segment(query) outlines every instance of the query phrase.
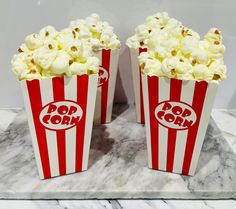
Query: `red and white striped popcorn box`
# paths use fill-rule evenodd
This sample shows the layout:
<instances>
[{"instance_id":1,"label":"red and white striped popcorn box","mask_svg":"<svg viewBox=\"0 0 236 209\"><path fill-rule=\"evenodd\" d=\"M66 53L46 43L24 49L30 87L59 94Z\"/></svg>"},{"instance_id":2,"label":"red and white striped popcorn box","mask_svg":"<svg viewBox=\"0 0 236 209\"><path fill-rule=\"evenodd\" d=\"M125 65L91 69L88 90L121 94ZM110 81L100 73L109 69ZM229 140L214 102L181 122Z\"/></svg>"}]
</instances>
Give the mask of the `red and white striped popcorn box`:
<instances>
[{"instance_id":1,"label":"red and white striped popcorn box","mask_svg":"<svg viewBox=\"0 0 236 209\"><path fill-rule=\"evenodd\" d=\"M142 86L141 70L140 67L138 57L141 52L146 52L147 50L146 48L142 48L136 49L129 48L130 52L131 66L133 82L134 93L135 99L136 114L137 118L137 122L140 123L145 124L144 115L143 99Z\"/></svg>"},{"instance_id":2,"label":"red and white striped popcorn box","mask_svg":"<svg viewBox=\"0 0 236 209\"><path fill-rule=\"evenodd\" d=\"M20 81L23 93L25 106L28 118L28 122L32 138L32 140L35 156L40 178L45 179L53 177L86 170L88 166L88 161L91 137L96 95L98 75L94 74L95 75L86 75L67 77L57 77L48 79L27 81Z\"/></svg>"},{"instance_id":3,"label":"red and white striped popcorn box","mask_svg":"<svg viewBox=\"0 0 236 209\"><path fill-rule=\"evenodd\" d=\"M113 104L115 88L117 72L118 69L119 49L114 50L108 49L104 49L97 52L96 55L99 59L101 63L99 71L98 86L97 93L95 110L94 119L94 123L97 124L103 124L111 122L111 120Z\"/></svg>"},{"instance_id":4,"label":"red and white striped popcorn box","mask_svg":"<svg viewBox=\"0 0 236 209\"><path fill-rule=\"evenodd\" d=\"M142 79L144 100L145 119L148 159L149 168L187 175L194 175L207 128L214 100L217 90L218 84L214 83L208 83L204 81L185 81L174 79L164 78L160 78L156 76L152 76L142 75Z\"/></svg>"}]
</instances>

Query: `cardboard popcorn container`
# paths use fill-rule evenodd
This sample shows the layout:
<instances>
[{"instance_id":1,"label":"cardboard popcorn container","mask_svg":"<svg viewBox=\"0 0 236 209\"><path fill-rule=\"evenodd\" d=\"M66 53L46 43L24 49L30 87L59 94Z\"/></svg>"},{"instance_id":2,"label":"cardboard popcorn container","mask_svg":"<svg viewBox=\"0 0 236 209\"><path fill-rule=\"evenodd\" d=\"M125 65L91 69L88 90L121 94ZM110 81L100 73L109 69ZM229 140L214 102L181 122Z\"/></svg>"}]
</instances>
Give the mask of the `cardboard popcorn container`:
<instances>
[{"instance_id":1,"label":"cardboard popcorn container","mask_svg":"<svg viewBox=\"0 0 236 209\"><path fill-rule=\"evenodd\" d=\"M105 49L98 51L96 55L99 59L101 63L101 65L99 71L98 86L97 93L95 110L94 119L94 123L97 124L103 124L111 122L112 111L116 80L118 65L119 53L120 49L113 50L109 49Z\"/></svg>"},{"instance_id":2,"label":"cardboard popcorn container","mask_svg":"<svg viewBox=\"0 0 236 209\"><path fill-rule=\"evenodd\" d=\"M141 71L140 67L138 57L141 52L145 52L148 50L145 48L141 48L137 49L129 48L130 53L131 65L132 74L133 82L134 93L135 99L135 104L136 110L137 122L140 123L144 124L145 120L144 119L144 109L143 102L142 83Z\"/></svg>"},{"instance_id":3,"label":"cardboard popcorn container","mask_svg":"<svg viewBox=\"0 0 236 209\"><path fill-rule=\"evenodd\" d=\"M25 107L28 117L28 121L32 139L35 156L40 178L45 179L53 177L86 170L88 166L88 161L94 112L98 75L92 75L71 76L71 78L63 77L58 77L40 80L35 79L31 81L20 81L24 98Z\"/></svg>"},{"instance_id":4,"label":"cardboard popcorn container","mask_svg":"<svg viewBox=\"0 0 236 209\"><path fill-rule=\"evenodd\" d=\"M187 175L194 175L207 128L212 108L218 85L215 83L208 83L204 81L185 81L174 79L164 78L160 78L156 76L152 76L142 75L144 101L145 119L147 144L148 160L148 164L150 168L160 170Z\"/></svg>"}]
</instances>

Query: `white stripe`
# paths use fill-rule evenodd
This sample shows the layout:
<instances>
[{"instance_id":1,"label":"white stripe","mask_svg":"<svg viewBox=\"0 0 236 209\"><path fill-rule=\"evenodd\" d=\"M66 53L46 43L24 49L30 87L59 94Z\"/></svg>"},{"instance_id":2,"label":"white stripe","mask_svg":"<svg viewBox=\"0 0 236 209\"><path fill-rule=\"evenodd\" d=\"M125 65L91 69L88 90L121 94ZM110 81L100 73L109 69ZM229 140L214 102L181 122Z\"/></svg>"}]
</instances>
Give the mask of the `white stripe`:
<instances>
[{"instance_id":1,"label":"white stripe","mask_svg":"<svg viewBox=\"0 0 236 209\"><path fill-rule=\"evenodd\" d=\"M88 166L88 162L90 146L92 129L94 112L96 96L97 83L98 77L97 75L90 75L89 77L88 88L87 105L85 127L84 143L83 150L83 151L82 170L86 170Z\"/></svg>"},{"instance_id":2,"label":"white stripe","mask_svg":"<svg viewBox=\"0 0 236 209\"><path fill-rule=\"evenodd\" d=\"M94 123L97 124L101 124L101 87L97 87L96 103L95 107L94 118ZM95 54L98 58L100 61L100 65L102 65L102 50L99 51L99 52Z\"/></svg>"},{"instance_id":3,"label":"white stripe","mask_svg":"<svg viewBox=\"0 0 236 209\"><path fill-rule=\"evenodd\" d=\"M48 150L50 167L51 175L51 177L60 175L59 174L59 166L58 157L57 140L57 136L55 131L50 131L52 130L45 129L46 133L46 137ZM46 79L40 81L40 86L42 102L42 106L44 106L53 101L54 101L53 95L52 80L53 79Z\"/></svg>"},{"instance_id":4,"label":"white stripe","mask_svg":"<svg viewBox=\"0 0 236 209\"><path fill-rule=\"evenodd\" d=\"M66 174L75 172L76 151L76 126L72 128L65 131L66 139ZM77 101L77 76L73 76L70 78L64 78L65 90L65 99L68 100Z\"/></svg>"},{"instance_id":5,"label":"white stripe","mask_svg":"<svg viewBox=\"0 0 236 209\"><path fill-rule=\"evenodd\" d=\"M215 97L217 91L218 85L214 83L209 83L208 86L204 103L199 124L198 131L194 148L191 162L190 166L189 175L194 175L198 161L200 153L204 139L211 113Z\"/></svg>"},{"instance_id":6,"label":"white stripe","mask_svg":"<svg viewBox=\"0 0 236 209\"><path fill-rule=\"evenodd\" d=\"M28 122L29 127L32 139L32 141L35 157L40 179L44 179L44 177L41 160L39 150L36 133L35 131L35 127L30 103L28 91L26 81L20 81L21 86L23 94L25 109L27 114Z\"/></svg>"},{"instance_id":7,"label":"white stripe","mask_svg":"<svg viewBox=\"0 0 236 209\"><path fill-rule=\"evenodd\" d=\"M174 157L173 172L178 173L182 173L182 169L185 151L186 144L188 132L188 128L187 130L179 130L177 131L176 140L176 144ZM183 102L184 102L190 105L192 104L194 89L195 85L195 81L182 81L182 87L180 101Z\"/></svg>"},{"instance_id":8,"label":"white stripe","mask_svg":"<svg viewBox=\"0 0 236 209\"><path fill-rule=\"evenodd\" d=\"M158 135L158 168L161 170L166 170L167 160L167 154L168 136L168 129L163 126L159 124L158 125L158 130L159 128ZM170 99L170 79L164 78L159 78L158 86L159 85L158 89L159 97L158 101L159 103Z\"/></svg>"},{"instance_id":9,"label":"white stripe","mask_svg":"<svg viewBox=\"0 0 236 209\"><path fill-rule=\"evenodd\" d=\"M108 83L108 93L106 113L106 122L110 122L111 120L113 104L114 95L115 91L116 80L118 67L119 52L120 50L118 49L116 50L111 50L110 59L110 66L109 75L110 75Z\"/></svg>"},{"instance_id":10,"label":"white stripe","mask_svg":"<svg viewBox=\"0 0 236 209\"><path fill-rule=\"evenodd\" d=\"M140 95L140 73L138 57L139 53L139 49L134 49L130 48L129 51L130 49L131 66L132 75L133 83L134 92L135 100L136 113L137 117L137 122L141 122L141 113L140 104L141 100Z\"/></svg>"},{"instance_id":11,"label":"white stripe","mask_svg":"<svg viewBox=\"0 0 236 209\"><path fill-rule=\"evenodd\" d=\"M149 101L148 90L147 77L146 75L142 75L142 88L143 92L144 110L145 122L146 130L146 134L147 148L148 164L149 168L152 168L152 157L151 146L150 129L150 123L149 106Z\"/></svg>"}]
</instances>

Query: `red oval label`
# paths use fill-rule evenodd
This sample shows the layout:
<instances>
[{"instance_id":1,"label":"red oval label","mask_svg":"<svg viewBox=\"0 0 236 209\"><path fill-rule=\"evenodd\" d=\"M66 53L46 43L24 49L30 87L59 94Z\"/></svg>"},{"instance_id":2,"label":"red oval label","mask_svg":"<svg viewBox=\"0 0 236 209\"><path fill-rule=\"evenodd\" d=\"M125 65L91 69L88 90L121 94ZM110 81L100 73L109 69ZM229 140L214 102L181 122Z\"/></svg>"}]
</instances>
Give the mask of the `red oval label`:
<instances>
[{"instance_id":1,"label":"red oval label","mask_svg":"<svg viewBox=\"0 0 236 209\"><path fill-rule=\"evenodd\" d=\"M100 66L98 74L99 78L98 76L98 87L102 86L103 84L107 82L109 78L109 74L107 70L104 68Z\"/></svg>"},{"instance_id":2,"label":"red oval label","mask_svg":"<svg viewBox=\"0 0 236 209\"><path fill-rule=\"evenodd\" d=\"M183 130L188 129L195 124L196 120L196 114L193 108L189 105L183 102L182 102L162 101L164 102L159 103L155 110L155 116L159 123L165 127L174 129Z\"/></svg>"},{"instance_id":3,"label":"red oval label","mask_svg":"<svg viewBox=\"0 0 236 209\"><path fill-rule=\"evenodd\" d=\"M62 130L69 129L77 125L77 123L81 120L83 112L81 108L78 104L73 101L67 100L63 100L65 101L52 102L44 106L40 114L39 118L42 125L51 130Z\"/></svg>"}]
</instances>

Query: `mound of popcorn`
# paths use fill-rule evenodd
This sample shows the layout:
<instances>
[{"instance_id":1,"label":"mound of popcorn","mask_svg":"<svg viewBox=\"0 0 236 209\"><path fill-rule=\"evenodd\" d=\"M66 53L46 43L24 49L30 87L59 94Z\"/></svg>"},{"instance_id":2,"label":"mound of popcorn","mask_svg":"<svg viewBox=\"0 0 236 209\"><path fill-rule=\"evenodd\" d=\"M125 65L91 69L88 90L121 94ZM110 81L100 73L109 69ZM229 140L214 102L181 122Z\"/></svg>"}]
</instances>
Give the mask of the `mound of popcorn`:
<instances>
[{"instance_id":1,"label":"mound of popcorn","mask_svg":"<svg viewBox=\"0 0 236 209\"><path fill-rule=\"evenodd\" d=\"M184 80L196 80L200 81L203 80L209 82L218 82L226 78L226 67L223 60L223 53L225 52L225 48L222 42L222 36L220 31L216 28L211 28L201 41L199 34L192 30L182 25L182 23L173 18L170 18L166 12L163 12L147 17L145 24L139 25L135 31L135 35L129 38L126 43L131 48L137 49L140 48L148 48L147 52L142 52L139 57L140 66L143 73L149 75L154 75L162 77L174 78Z\"/></svg>"},{"instance_id":2,"label":"mound of popcorn","mask_svg":"<svg viewBox=\"0 0 236 209\"><path fill-rule=\"evenodd\" d=\"M70 26L69 27L76 31L76 35L77 35L79 39L87 39L90 44L93 50L96 51L104 49L109 49L114 50L120 48L121 45L116 34L114 32L113 27L110 26L108 22L104 21L101 20L99 15L94 13L84 19L78 19L70 22Z\"/></svg>"},{"instance_id":3,"label":"mound of popcorn","mask_svg":"<svg viewBox=\"0 0 236 209\"><path fill-rule=\"evenodd\" d=\"M113 29L107 22L102 22L97 14L92 14L84 20L81 19L71 22L69 27L58 32L53 26L47 26L41 29L39 33L35 33L27 36L18 50L18 53L13 56L11 63L13 72L18 76L19 80L28 80L49 78L59 76L67 76L87 74L93 74L98 72L100 62L95 54L97 50L106 49L116 49L120 47L120 43L116 35L114 34Z\"/></svg>"},{"instance_id":4,"label":"mound of popcorn","mask_svg":"<svg viewBox=\"0 0 236 209\"><path fill-rule=\"evenodd\" d=\"M66 75L67 76L98 73L99 65L99 59L92 55L92 49L86 41L80 40L77 39L76 34L72 29L68 28L63 30L59 32L51 26L46 26L44 29L43 27L37 35L37 33L29 35L25 38L24 42L18 50L19 53L14 55L12 61L12 69L14 73L18 76L19 80L25 80L40 79Z\"/></svg>"}]
</instances>

